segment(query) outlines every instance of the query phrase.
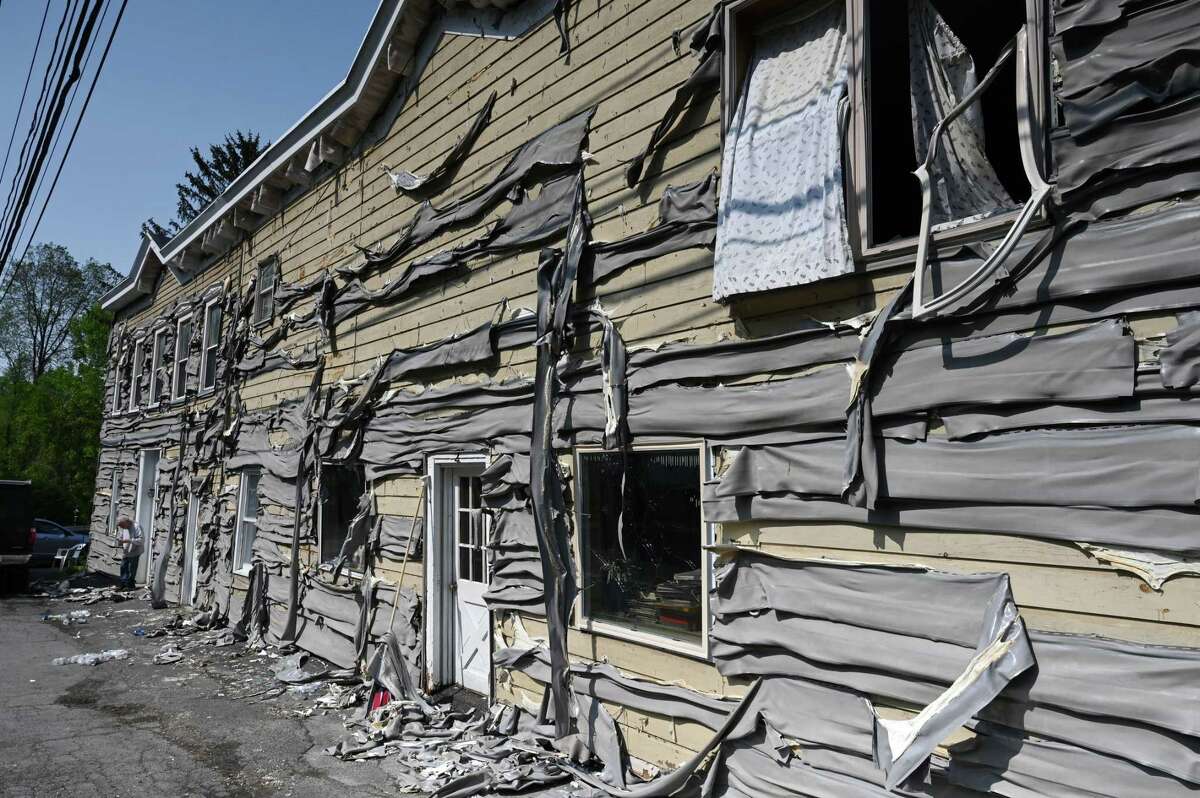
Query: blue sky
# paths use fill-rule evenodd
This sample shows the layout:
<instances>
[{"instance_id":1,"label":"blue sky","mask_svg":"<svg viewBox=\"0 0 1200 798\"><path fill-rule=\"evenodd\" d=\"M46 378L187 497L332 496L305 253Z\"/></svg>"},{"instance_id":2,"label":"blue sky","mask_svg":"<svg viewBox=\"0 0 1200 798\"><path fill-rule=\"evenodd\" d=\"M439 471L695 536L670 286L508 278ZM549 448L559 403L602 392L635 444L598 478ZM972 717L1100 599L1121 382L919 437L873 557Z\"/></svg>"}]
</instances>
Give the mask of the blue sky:
<instances>
[{"instance_id":1,"label":"blue sky","mask_svg":"<svg viewBox=\"0 0 1200 798\"><path fill-rule=\"evenodd\" d=\"M215 142L234 129L253 129L273 141L344 77L377 6L377 0L285 0L131 0L82 127L36 239L63 244L80 260L90 257L109 262L119 273L126 273L136 252L141 221L153 215L162 223L174 216L175 184L190 165L189 146ZM6 0L0 7L0 159L9 136L45 4L42 0ZM51 0L48 36L53 34L65 0ZM35 98L41 82L36 68L29 91ZM19 149L28 120L18 130L14 150ZM6 175L0 193L7 197L10 177ZM114 1L109 21L120 3Z\"/></svg>"}]
</instances>

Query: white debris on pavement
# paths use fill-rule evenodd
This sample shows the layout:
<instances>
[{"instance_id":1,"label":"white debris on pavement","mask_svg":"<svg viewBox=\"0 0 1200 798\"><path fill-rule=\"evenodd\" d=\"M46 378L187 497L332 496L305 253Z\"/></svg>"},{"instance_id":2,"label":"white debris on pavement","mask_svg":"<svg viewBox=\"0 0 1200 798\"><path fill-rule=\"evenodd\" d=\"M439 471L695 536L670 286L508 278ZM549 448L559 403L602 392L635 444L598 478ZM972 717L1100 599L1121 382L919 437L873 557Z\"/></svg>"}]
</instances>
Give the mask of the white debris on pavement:
<instances>
[{"instance_id":1,"label":"white debris on pavement","mask_svg":"<svg viewBox=\"0 0 1200 798\"><path fill-rule=\"evenodd\" d=\"M52 664L57 665L73 664L94 666L107 661L125 659L129 657L130 652L125 649L112 649L100 652L80 654L68 657L60 657L52 659Z\"/></svg>"}]
</instances>

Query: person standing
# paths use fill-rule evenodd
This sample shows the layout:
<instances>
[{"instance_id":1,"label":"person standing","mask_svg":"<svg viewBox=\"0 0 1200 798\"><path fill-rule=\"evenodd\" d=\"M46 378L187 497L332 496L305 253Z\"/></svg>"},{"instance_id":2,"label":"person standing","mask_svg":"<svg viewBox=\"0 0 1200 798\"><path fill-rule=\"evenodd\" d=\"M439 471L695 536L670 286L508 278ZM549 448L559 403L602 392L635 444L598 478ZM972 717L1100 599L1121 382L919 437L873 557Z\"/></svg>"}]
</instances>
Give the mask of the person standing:
<instances>
[{"instance_id":1,"label":"person standing","mask_svg":"<svg viewBox=\"0 0 1200 798\"><path fill-rule=\"evenodd\" d=\"M144 549L144 537L141 527L127 516L121 516L117 524L120 530L118 540L122 550L123 556L120 572L120 579L122 587L127 590L134 588L140 559Z\"/></svg>"}]
</instances>

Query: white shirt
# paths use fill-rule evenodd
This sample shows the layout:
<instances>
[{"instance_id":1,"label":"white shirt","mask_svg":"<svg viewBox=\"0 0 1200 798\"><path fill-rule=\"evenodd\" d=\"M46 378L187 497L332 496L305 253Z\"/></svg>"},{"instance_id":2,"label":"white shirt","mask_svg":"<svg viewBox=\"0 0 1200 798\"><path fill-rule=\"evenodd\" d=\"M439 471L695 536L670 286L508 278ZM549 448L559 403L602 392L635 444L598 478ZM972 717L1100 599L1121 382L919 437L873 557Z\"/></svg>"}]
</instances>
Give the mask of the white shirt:
<instances>
[{"instance_id":1,"label":"white shirt","mask_svg":"<svg viewBox=\"0 0 1200 798\"><path fill-rule=\"evenodd\" d=\"M125 557L139 556L143 553L144 545L144 538L142 530L138 524L134 521L129 528L122 527L120 531L119 540Z\"/></svg>"}]
</instances>

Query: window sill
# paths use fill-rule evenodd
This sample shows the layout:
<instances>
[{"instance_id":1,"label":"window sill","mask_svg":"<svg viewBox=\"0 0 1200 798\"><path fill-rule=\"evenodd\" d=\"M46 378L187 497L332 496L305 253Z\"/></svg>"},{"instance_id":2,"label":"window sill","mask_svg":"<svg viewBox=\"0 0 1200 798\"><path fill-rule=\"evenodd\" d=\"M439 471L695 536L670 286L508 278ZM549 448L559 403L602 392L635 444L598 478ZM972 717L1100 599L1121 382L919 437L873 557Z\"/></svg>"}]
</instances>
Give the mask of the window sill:
<instances>
[{"instance_id":1,"label":"window sill","mask_svg":"<svg viewBox=\"0 0 1200 798\"><path fill-rule=\"evenodd\" d=\"M585 618L573 627L579 631L647 646L701 661L710 661L706 651L707 647L704 642L694 642L668 636L660 633L604 621Z\"/></svg>"},{"instance_id":2,"label":"window sill","mask_svg":"<svg viewBox=\"0 0 1200 798\"><path fill-rule=\"evenodd\" d=\"M247 564L233 569L232 574L236 576L249 577L252 570L252 564Z\"/></svg>"},{"instance_id":3,"label":"window sill","mask_svg":"<svg viewBox=\"0 0 1200 798\"><path fill-rule=\"evenodd\" d=\"M1020 215L1019 208L978 221L932 233L931 262L938 256L948 254L952 249L965 245L999 240ZM869 246L854 254L855 261L866 272L903 265L911 265L917 254L918 236ZM1046 227L1048 222L1044 209L1032 219L1024 234L1028 236Z\"/></svg>"}]
</instances>

